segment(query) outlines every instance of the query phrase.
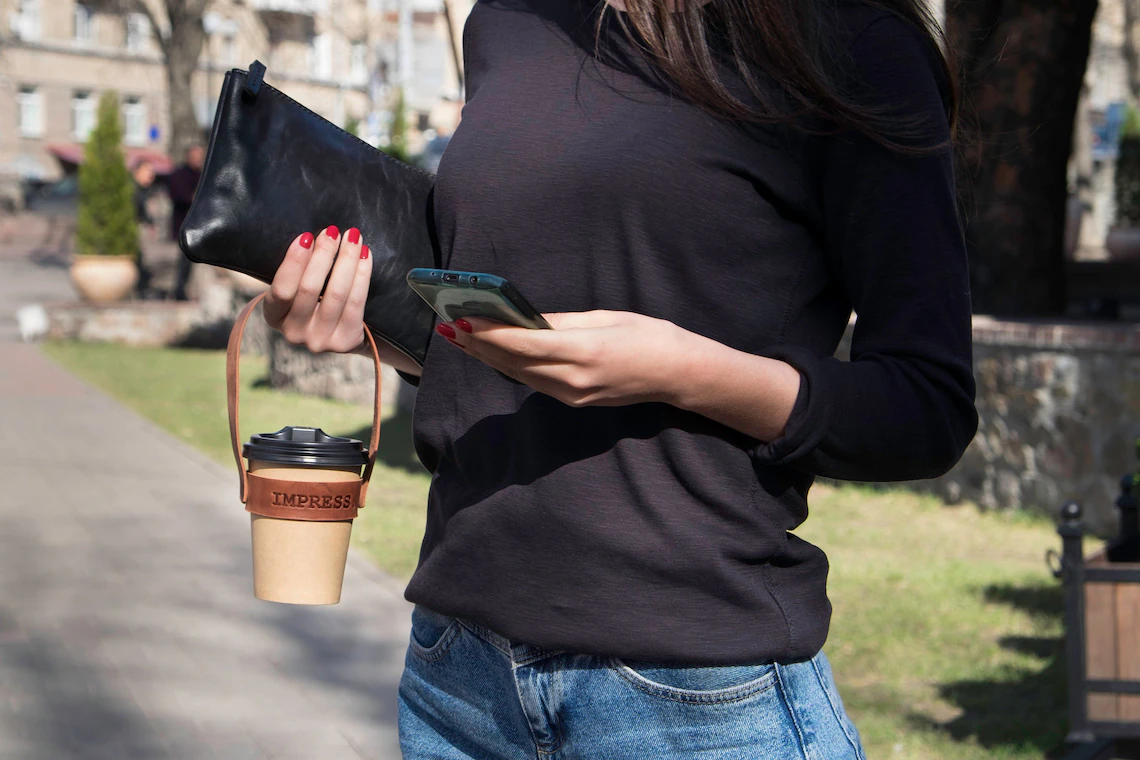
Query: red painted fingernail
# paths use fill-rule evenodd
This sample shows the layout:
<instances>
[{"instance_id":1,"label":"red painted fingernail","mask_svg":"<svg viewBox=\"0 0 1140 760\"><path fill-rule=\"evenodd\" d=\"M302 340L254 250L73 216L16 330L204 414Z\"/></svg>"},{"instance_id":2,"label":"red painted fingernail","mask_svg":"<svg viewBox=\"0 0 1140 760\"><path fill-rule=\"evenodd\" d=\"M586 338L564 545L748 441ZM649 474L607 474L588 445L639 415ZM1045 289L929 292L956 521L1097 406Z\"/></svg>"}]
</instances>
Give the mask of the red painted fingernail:
<instances>
[{"instance_id":1,"label":"red painted fingernail","mask_svg":"<svg viewBox=\"0 0 1140 760\"><path fill-rule=\"evenodd\" d=\"M329 238L334 240L338 238L340 233L338 227L334 225L331 225L326 228L326 233Z\"/></svg>"},{"instance_id":2,"label":"red painted fingernail","mask_svg":"<svg viewBox=\"0 0 1140 760\"><path fill-rule=\"evenodd\" d=\"M350 228L347 234L347 238L349 243L354 244L358 243L360 239L360 232L358 228L352 227L354 228Z\"/></svg>"},{"instance_id":3,"label":"red painted fingernail","mask_svg":"<svg viewBox=\"0 0 1140 760\"><path fill-rule=\"evenodd\" d=\"M436 331L442 336L453 341L457 334L451 326L447 324L440 324L436 326Z\"/></svg>"},{"instance_id":4,"label":"red painted fingernail","mask_svg":"<svg viewBox=\"0 0 1140 760\"><path fill-rule=\"evenodd\" d=\"M449 339L447 341L456 347L462 349L464 348L464 346L456 341Z\"/></svg>"},{"instance_id":5,"label":"red painted fingernail","mask_svg":"<svg viewBox=\"0 0 1140 760\"><path fill-rule=\"evenodd\" d=\"M370 253L370 249L367 245L363 245L361 250L360 257L362 259L367 259Z\"/></svg>"},{"instance_id":6,"label":"red painted fingernail","mask_svg":"<svg viewBox=\"0 0 1140 760\"><path fill-rule=\"evenodd\" d=\"M307 249L311 248L314 240L314 236L310 232L306 232L302 234L299 240L299 244L302 248Z\"/></svg>"},{"instance_id":7,"label":"red painted fingernail","mask_svg":"<svg viewBox=\"0 0 1140 760\"><path fill-rule=\"evenodd\" d=\"M473 327L466 319L460 318L455 321L455 325L459 328L465 332L469 334L473 332Z\"/></svg>"}]
</instances>

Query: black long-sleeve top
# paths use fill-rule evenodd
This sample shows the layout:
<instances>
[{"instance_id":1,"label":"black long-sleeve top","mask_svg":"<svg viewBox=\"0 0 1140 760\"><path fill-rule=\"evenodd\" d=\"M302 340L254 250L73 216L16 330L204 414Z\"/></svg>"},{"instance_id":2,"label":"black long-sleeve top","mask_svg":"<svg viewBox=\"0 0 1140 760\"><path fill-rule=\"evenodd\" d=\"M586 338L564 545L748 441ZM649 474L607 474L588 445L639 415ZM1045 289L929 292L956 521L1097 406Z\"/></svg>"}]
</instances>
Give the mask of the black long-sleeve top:
<instances>
[{"instance_id":1,"label":"black long-sleeve top","mask_svg":"<svg viewBox=\"0 0 1140 760\"><path fill-rule=\"evenodd\" d=\"M791 532L807 517L807 495L814 476L883 481L934 477L954 465L976 430L968 278L949 148L920 156L892 150L857 132L817 134L786 126L742 126L714 118L659 88L616 34L602 36L619 54L593 61L593 21L576 0L480 0L464 30L469 101L436 178L435 218L446 267L505 275L542 311L627 310L659 317L743 351L788 361L804 379L783 437L763 443L691 412L656 403L577 410L511 381L436 337L428 352L415 413L416 450L433 475L420 564L405 593L408 599L545 648L644 660L704 664L799 660L813 655L824 644L830 619L825 554ZM856 97L921 127L920 144L947 141L946 90L934 50L906 22L853 1L836 15ZM857 316L850 363L832 358L853 309Z\"/></svg>"}]
</instances>

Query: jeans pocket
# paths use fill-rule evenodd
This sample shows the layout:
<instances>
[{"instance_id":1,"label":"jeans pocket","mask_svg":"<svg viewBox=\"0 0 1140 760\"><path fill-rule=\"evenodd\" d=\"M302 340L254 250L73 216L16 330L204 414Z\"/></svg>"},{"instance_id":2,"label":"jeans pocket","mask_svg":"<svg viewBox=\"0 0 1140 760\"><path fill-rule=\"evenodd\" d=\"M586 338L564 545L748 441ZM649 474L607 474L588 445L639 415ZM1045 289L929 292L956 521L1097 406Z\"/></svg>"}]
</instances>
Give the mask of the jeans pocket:
<instances>
[{"instance_id":1,"label":"jeans pocket","mask_svg":"<svg viewBox=\"0 0 1140 760\"><path fill-rule=\"evenodd\" d=\"M442 658L460 633L460 625L457 619L434 611L421 605L414 605L411 618L410 650L420 658L431 661Z\"/></svg>"},{"instance_id":2,"label":"jeans pocket","mask_svg":"<svg viewBox=\"0 0 1140 760\"><path fill-rule=\"evenodd\" d=\"M766 691L774 685L776 680L775 666L771 663L724 666L686 667L617 659L610 659L611 668L622 678L643 692L674 701L698 704L714 704L737 701Z\"/></svg>"}]
</instances>

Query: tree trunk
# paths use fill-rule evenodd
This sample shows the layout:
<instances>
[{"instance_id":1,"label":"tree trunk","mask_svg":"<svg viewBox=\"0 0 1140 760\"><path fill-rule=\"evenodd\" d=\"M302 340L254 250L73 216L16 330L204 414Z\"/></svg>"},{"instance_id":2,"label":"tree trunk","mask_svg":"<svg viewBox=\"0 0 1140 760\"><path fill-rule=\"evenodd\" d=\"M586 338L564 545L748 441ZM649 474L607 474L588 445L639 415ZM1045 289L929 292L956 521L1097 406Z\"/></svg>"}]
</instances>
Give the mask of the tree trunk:
<instances>
[{"instance_id":1,"label":"tree trunk","mask_svg":"<svg viewBox=\"0 0 1140 760\"><path fill-rule=\"evenodd\" d=\"M118 13L136 12L146 14L165 59L169 104L170 130L169 151L171 157L176 163L183 158L188 147L204 139L195 114L191 84L193 75L206 38L203 22L203 17L208 0L84 0L88 5Z\"/></svg>"},{"instance_id":2,"label":"tree trunk","mask_svg":"<svg viewBox=\"0 0 1140 760\"><path fill-rule=\"evenodd\" d=\"M1140 100L1140 56L1137 49L1135 33L1140 0L1123 0L1124 18L1124 36L1123 51L1127 66L1129 88L1129 92L1133 101Z\"/></svg>"},{"instance_id":3,"label":"tree trunk","mask_svg":"<svg viewBox=\"0 0 1140 760\"><path fill-rule=\"evenodd\" d=\"M1066 169L1072 145L1075 111L1087 64L1097 0L948 0L946 25L949 43L959 56L964 97L962 111L968 134L960 155L960 182L966 219L975 312L1012 316L1059 314L1065 308L1064 225L1067 196Z\"/></svg>"},{"instance_id":4,"label":"tree trunk","mask_svg":"<svg viewBox=\"0 0 1140 760\"><path fill-rule=\"evenodd\" d=\"M443 14L445 18L447 31L452 59L457 77L457 82L461 98L463 97L464 87L464 75L462 58L455 31L449 0L442 0L442 4Z\"/></svg>"},{"instance_id":5,"label":"tree trunk","mask_svg":"<svg viewBox=\"0 0 1140 760\"><path fill-rule=\"evenodd\" d=\"M163 41L163 50L166 60L166 67L170 113L170 155L176 162L182 159L188 147L203 140L203 131L199 124L195 111L191 83L205 40L205 33L202 22L205 0L167 0L165 4L170 24L169 36Z\"/></svg>"}]
</instances>

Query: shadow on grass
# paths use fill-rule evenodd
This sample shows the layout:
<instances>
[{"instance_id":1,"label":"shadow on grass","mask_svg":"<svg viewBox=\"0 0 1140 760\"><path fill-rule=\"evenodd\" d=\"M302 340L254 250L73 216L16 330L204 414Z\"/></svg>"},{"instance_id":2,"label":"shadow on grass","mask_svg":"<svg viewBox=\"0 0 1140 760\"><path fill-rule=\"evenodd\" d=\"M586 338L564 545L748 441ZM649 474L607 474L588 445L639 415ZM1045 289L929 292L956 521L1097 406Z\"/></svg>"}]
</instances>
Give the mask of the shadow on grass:
<instances>
[{"instance_id":1,"label":"shadow on grass","mask_svg":"<svg viewBox=\"0 0 1140 760\"><path fill-rule=\"evenodd\" d=\"M412 421L413 417L412 412L397 408L395 414L383 420L378 450L377 461L397 469L401 469L414 474L421 474L426 471L415 453L412 435ZM348 434L352 437L367 443L371 435L371 428L366 427Z\"/></svg>"},{"instance_id":2,"label":"shadow on grass","mask_svg":"<svg viewBox=\"0 0 1140 760\"><path fill-rule=\"evenodd\" d=\"M1028 586L1015 586L1007 584L998 586L988 586L983 591L983 596L986 602L1004 604L1035 616L1060 620L1064 610L1062 590L1059 583Z\"/></svg>"},{"instance_id":3,"label":"shadow on grass","mask_svg":"<svg viewBox=\"0 0 1140 760\"><path fill-rule=\"evenodd\" d=\"M947 722L936 721L925 715L913 713L907 718L912 724L925 729L941 732L958 741L972 740L989 749L1012 751L1031 750L1045 757L1059 757L1067 731L1066 679L1063 637L1047 637L1008 636L1000 639L999 644L1003 649L1029 655L1041 661L1040 667L1011 667L995 672L992 678L957 681L938 685L940 698L962 710L959 716ZM982 592L987 602L1007 605L1037 617L1060 620L1063 612L1063 599L1060 584L1004 585L987 586Z\"/></svg>"}]
</instances>

